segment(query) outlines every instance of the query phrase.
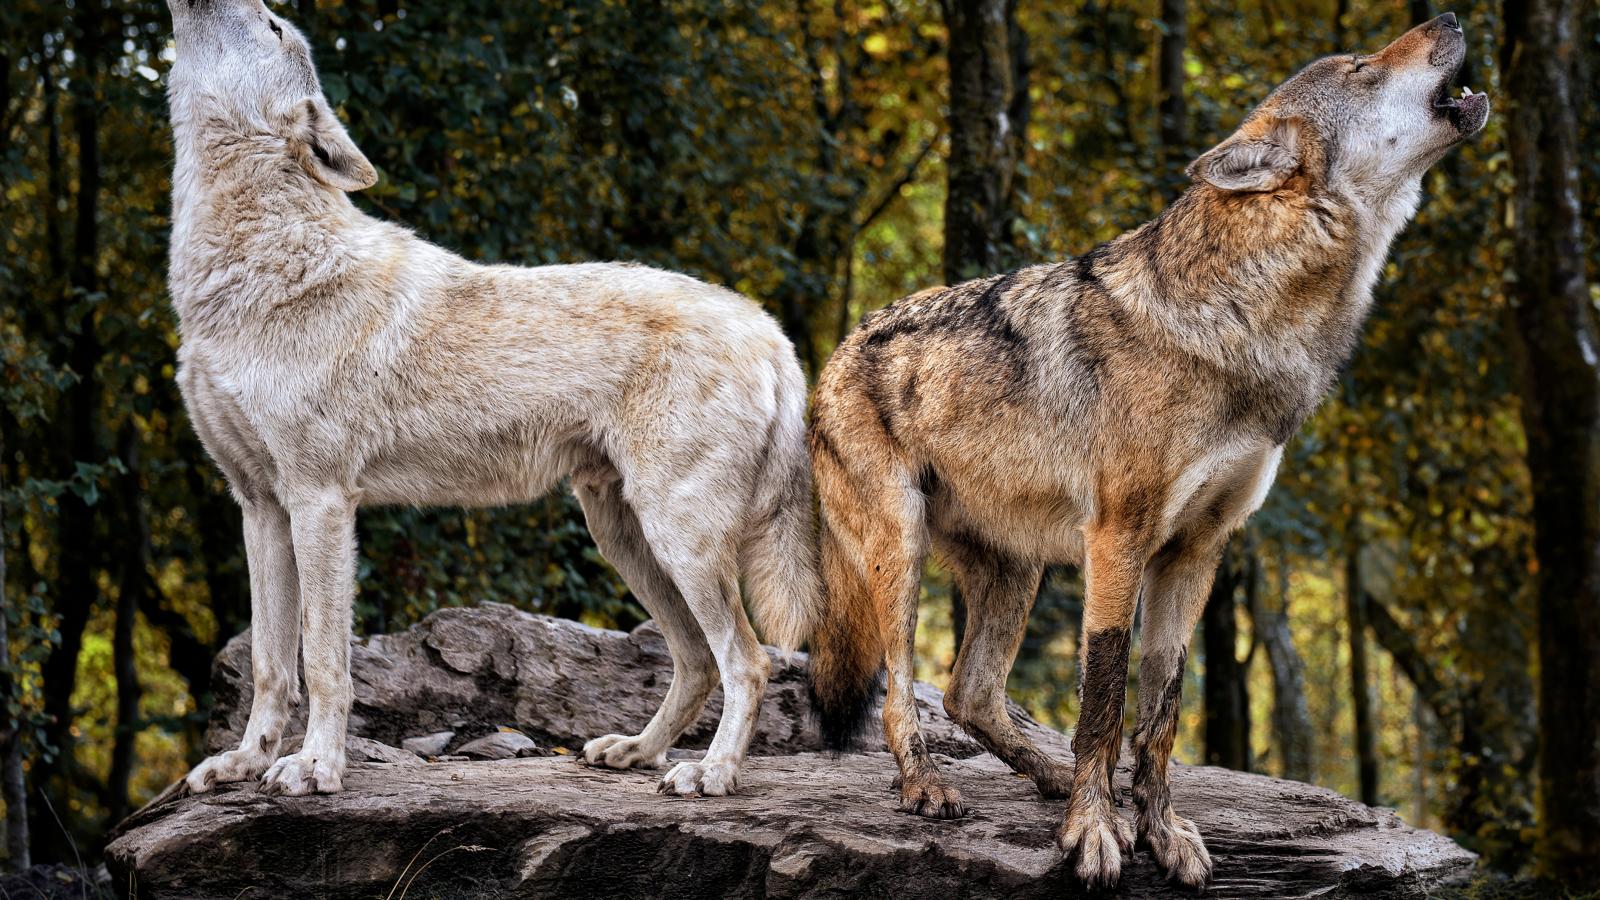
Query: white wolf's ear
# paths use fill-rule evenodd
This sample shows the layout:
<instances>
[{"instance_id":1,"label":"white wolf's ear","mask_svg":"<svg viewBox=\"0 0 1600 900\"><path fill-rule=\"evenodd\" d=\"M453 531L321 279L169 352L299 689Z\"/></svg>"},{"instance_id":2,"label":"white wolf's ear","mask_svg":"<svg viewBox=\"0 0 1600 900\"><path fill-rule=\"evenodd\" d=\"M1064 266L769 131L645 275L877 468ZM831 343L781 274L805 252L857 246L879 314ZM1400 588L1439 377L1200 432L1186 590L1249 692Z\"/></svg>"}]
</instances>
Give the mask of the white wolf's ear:
<instances>
[{"instance_id":1,"label":"white wolf's ear","mask_svg":"<svg viewBox=\"0 0 1600 900\"><path fill-rule=\"evenodd\" d=\"M377 171L357 147L324 99L319 96L307 99L295 107L290 116L290 149L304 169L315 179L328 187L345 192L358 191L372 186L377 180Z\"/></svg>"},{"instance_id":2,"label":"white wolf's ear","mask_svg":"<svg viewBox=\"0 0 1600 900\"><path fill-rule=\"evenodd\" d=\"M1223 191L1264 192L1277 190L1300 169L1302 162L1301 134L1304 124L1301 119L1270 117L1249 123L1216 147L1196 159L1186 171L1192 180L1205 182Z\"/></svg>"}]
</instances>

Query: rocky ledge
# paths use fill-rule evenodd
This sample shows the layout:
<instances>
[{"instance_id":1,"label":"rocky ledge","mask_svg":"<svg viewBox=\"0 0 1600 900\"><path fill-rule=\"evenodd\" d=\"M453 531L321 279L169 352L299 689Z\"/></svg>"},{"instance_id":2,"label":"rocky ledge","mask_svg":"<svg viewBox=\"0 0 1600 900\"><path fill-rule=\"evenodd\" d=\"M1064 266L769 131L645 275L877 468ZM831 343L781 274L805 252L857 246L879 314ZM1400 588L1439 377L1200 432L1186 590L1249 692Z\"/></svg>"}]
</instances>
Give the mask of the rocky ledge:
<instances>
[{"instance_id":1,"label":"rocky ledge","mask_svg":"<svg viewBox=\"0 0 1600 900\"><path fill-rule=\"evenodd\" d=\"M806 712L803 656L772 655L774 673L738 796L681 800L655 793L656 773L599 771L578 764L571 754L590 736L640 728L665 693L671 667L663 640L649 624L627 635L487 604L477 609L441 610L406 632L370 638L354 647L351 763L343 794L296 798L266 797L248 785L225 786L201 797L171 790L120 825L106 853L114 885L122 895L142 898L329 897L835 897L839 896L1060 897L1079 893L1053 842L1062 803L1045 800L948 722L937 689L919 685L919 704L930 745L968 798L973 813L957 822L931 822L896 811L893 759L881 750L835 758L822 753ZM1174 766L1174 803L1201 828L1217 865L1209 894L1222 897L1422 897L1470 874L1475 857L1444 837L1404 825L1395 815L1309 785L1206 767ZM207 737L211 750L236 742L250 701L248 638L240 637L218 657L213 683L218 701ZM1177 896L1145 853L1126 863L1120 896ZM1049 751L1068 758L1068 739L1013 708L1014 717ZM721 707L717 696L683 741L682 756L708 743ZM1125 768L1117 776L1130 817Z\"/></svg>"}]
</instances>

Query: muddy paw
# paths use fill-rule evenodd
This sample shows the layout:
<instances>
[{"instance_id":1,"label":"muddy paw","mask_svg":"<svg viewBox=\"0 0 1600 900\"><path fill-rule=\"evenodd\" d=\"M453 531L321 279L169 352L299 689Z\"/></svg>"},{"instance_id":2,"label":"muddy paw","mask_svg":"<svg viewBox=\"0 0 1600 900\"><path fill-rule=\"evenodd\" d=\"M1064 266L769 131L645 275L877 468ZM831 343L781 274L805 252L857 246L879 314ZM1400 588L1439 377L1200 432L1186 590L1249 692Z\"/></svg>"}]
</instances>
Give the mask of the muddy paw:
<instances>
[{"instance_id":1,"label":"muddy paw","mask_svg":"<svg viewBox=\"0 0 1600 900\"><path fill-rule=\"evenodd\" d=\"M328 757L320 757L304 751L281 758L268 769L262 779L261 792L270 795L300 796L316 793L336 793L342 790L342 763Z\"/></svg>"},{"instance_id":2,"label":"muddy paw","mask_svg":"<svg viewBox=\"0 0 1600 900\"><path fill-rule=\"evenodd\" d=\"M1192 822L1170 814L1163 826L1149 828L1141 838L1170 880L1193 889L1200 889L1206 884L1212 873L1213 863L1197 829Z\"/></svg>"},{"instance_id":3,"label":"muddy paw","mask_svg":"<svg viewBox=\"0 0 1600 900\"><path fill-rule=\"evenodd\" d=\"M902 779L899 785L900 793L899 811L929 818L944 820L962 818L967 811L959 791L936 779Z\"/></svg>"},{"instance_id":4,"label":"muddy paw","mask_svg":"<svg viewBox=\"0 0 1600 900\"><path fill-rule=\"evenodd\" d=\"M211 790L216 784L255 780L272 764L272 756L261 750L236 749L208 758L193 769L185 779L185 784L190 792L198 794Z\"/></svg>"},{"instance_id":5,"label":"muddy paw","mask_svg":"<svg viewBox=\"0 0 1600 900\"><path fill-rule=\"evenodd\" d=\"M737 787L738 765L731 761L714 761L708 760L679 762L663 776L657 790L663 794L691 797L696 796L726 796L736 792Z\"/></svg>"},{"instance_id":6,"label":"muddy paw","mask_svg":"<svg viewBox=\"0 0 1600 900\"><path fill-rule=\"evenodd\" d=\"M1071 809L1058 834L1058 842L1070 861L1075 861L1074 870L1080 881L1090 888L1113 887L1119 881L1122 854L1132 846L1133 830L1107 803Z\"/></svg>"},{"instance_id":7,"label":"muddy paw","mask_svg":"<svg viewBox=\"0 0 1600 900\"><path fill-rule=\"evenodd\" d=\"M588 765L617 769L640 768L653 769L662 767L665 760L665 752L650 753L642 744L639 737L611 734L593 739L584 745L581 758Z\"/></svg>"}]
</instances>

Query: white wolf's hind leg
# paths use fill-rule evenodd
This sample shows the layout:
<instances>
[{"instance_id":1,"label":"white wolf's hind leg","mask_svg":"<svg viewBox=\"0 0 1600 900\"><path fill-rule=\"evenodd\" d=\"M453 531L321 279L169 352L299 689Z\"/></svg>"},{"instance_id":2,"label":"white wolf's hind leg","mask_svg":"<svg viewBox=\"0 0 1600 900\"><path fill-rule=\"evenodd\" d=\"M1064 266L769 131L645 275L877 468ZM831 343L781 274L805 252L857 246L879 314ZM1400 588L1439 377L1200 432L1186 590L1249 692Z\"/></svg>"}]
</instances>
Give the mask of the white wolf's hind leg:
<instances>
[{"instance_id":1,"label":"white wolf's hind leg","mask_svg":"<svg viewBox=\"0 0 1600 900\"><path fill-rule=\"evenodd\" d=\"M298 501L291 511L291 530L300 579L303 657L309 703L307 732L302 750L278 760L263 776L263 790L269 793L294 795L340 792L346 761L346 728L352 693L349 666L352 602L355 583L355 502L347 493L330 488Z\"/></svg>"},{"instance_id":2,"label":"white wolf's hind leg","mask_svg":"<svg viewBox=\"0 0 1600 900\"><path fill-rule=\"evenodd\" d=\"M734 547L715 510L702 507L692 513L674 514L659 510L643 513L644 529L661 564L671 575L708 644L720 672L724 695L722 715L715 737L702 760L680 762L664 775L659 788L666 794L720 796L736 792L739 770L754 731L771 664L747 617L740 596Z\"/></svg>"},{"instance_id":3,"label":"white wolf's hind leg","mask_svg":"<svg viewBox=\"0 0 1600 900\"><path fill-rule=\"evenodd\" d=\"M186 777L187 788L196 793L210 790L215 784L255 779L268 769L276 758L291 702L298 695L299 586L288 515L276 501L265 498L243 505L243 526L251 588L251 649L253 695L251 711L239 748L205 759Z\"/></svg>"},{"instance_id":4,"label":"white wolf's hind leg","mask_svg":"<svg viewBox=\"0 0 1600 900\"><path fill-rule=\"evenodd\" d=\"M717 667L705 639L678 590L662 570L643 535L637 517L622 496L620 480L601 485L580 485L575 488L592 536L604 557L612 564L664 633L673 664L673 677L664 701L644 730L636 736L611 734L591 739L583 748L582 758L587 764L615 768L660 768L672 743L697 719L716 681Z\"/></svg>"}]
</instances>

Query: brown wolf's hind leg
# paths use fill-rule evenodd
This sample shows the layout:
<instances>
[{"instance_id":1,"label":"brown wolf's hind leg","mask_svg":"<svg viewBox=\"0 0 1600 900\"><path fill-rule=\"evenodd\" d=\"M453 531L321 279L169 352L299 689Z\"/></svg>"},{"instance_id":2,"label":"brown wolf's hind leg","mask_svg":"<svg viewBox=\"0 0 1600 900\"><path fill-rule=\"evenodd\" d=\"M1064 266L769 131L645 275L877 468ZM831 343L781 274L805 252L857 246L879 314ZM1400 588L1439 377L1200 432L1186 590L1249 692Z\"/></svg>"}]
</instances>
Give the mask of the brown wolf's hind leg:
<instances>
[{"instance_id":1,"label":"brown wolf's hind leg","mask_svg":"<svg viewBox=\"0 0 1600 900\"><path fill-rule=\"evenodd\" d=\"M1220 537L1186 545L1176 540L1153 559L1147 585L1142 633L1142 653L1137 723L1133 741L1135 760L1134 787L1139 841L1148 848L1170 879L1193 888L1203 887L1211 875L1212 862L1196 826L1173 811L1168 780L1168 765L1176 733L1187 644L1207 600L1224 538Z\"/></svg>"},{"instance_id":2,"label":"brown wolf's hind leg","mask_svg":"<svg viewBox=\"0 0 1600 900\"><path fill-rule=\"evenodd\" d=\"M1016 657L1042 574L1042 565L1021 563L967 535L937 535L935 541L940 554L950 566L968 609L967 626L944 701L947 714L972 737L1017 772L1031 777L1044 797L1065 798L1070 795L1073 768L1044 754L1021 732L1007 714L1005 684Z\"/></svg>"},{"instance_id":3,"label":"brown wolf's hind leg","mask_svg":"<svg viewBox=\"0 0 1600 900\"><path fill-rule=\"evenodd\" d=\"M914 644L922 566L927 550L926 528L922 518L923 495L907 480L899 495L879 507L890 521L876 531L879 540L863 543L863 557L869 566L868 581L884 639L887 673L887 691L883 711L886 740L899 765L900 810L935 819L951 819L965 816L966 809L959 792L947 784L937 768L920 733L914 693Z\"/></svg>"}]
</instances>

